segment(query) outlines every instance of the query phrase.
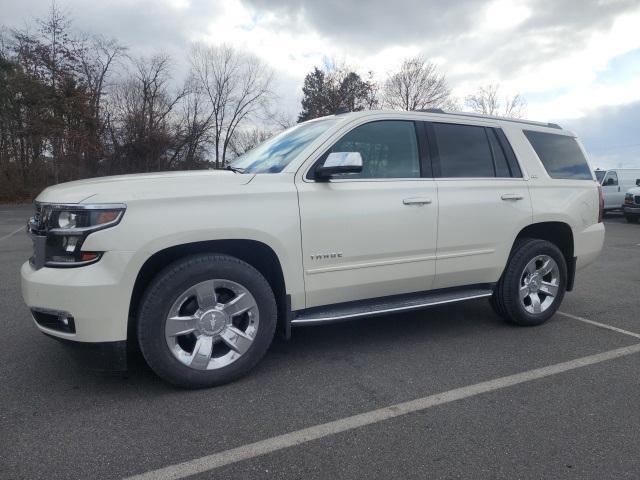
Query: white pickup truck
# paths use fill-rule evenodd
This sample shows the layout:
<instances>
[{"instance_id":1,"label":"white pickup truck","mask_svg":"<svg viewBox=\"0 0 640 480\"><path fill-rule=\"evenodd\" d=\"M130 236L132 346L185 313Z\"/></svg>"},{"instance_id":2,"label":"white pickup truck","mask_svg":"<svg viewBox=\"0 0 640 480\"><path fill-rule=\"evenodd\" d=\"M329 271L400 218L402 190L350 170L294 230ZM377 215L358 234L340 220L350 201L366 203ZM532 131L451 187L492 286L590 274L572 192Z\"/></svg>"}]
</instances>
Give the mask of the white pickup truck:
<instances>
[{"instance_id":1,"label":"white pickup truck","mask_svg":"<svg viewBox=\"0 0 640 480\"><path fill-rule=\"evenodd\" d=\"M370 111L329 116L300 124L277 135L236 160L224 171L174 172L107 177L67 183L45 189L36 200L36 213L27 227L34 244L34 256L22 266L22 293L40 331L62 340L84 356L86 363L98 359L117 369L125 365L127 345L138 344L148 364L162 379L189 388L213 386L235 379L255 366L267 350L277 329L288 338L292 326L338 321L487 297L499 315L518 325L538 325L551 317L573 285L575 270L593 262L604 244L602 193L576 137L556 125L430 110L420 112Z\"/></svg>"}]
</instances>

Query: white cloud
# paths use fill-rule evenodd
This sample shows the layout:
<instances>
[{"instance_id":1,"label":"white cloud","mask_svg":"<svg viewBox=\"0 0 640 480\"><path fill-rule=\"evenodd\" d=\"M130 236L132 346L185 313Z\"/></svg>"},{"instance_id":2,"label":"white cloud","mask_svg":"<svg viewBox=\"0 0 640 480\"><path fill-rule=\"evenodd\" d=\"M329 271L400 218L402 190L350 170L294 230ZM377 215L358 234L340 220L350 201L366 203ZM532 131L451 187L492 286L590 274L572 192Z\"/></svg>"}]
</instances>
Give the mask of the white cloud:
<instances>
[{"instance_id":1,"label":"white cloud","mask_svg":"<svg viewBox=\"0 0 640 480\"><path fill-rule=\"evenodd\" d=\"M320 31L306 14L307 10L291 8L284 17L282 11L247 6L238 0L227 1L204 32L194 32L191 38L213 44L228 43L254 53L275 69L277 74L286 77L287 93L291 95L294 88L297 102L304 75L316 65L322 65L328 57L357 67L361 75L372 70L380 81L390 71L398 67L403 58L425 52L433 56L453 81L454 94L462 98L480 85L486 83L500 83L505 93L528 92L548 99L529 101L528 116L541 119L574 118L579 117L600 106L622 104L640 98L638 80L620 84L599 83L598 76L614 58L640 47L640 36L637 31L640 20L640 10L619 15L608 27L586 32L579 43L567 41L565 48L558 37L564 34L559 26L527 27L535 6L522 0L493 0L482 9L481 20L471 29L456 33L453 28L450 36L436 43L426 30L422 41L395 42L391 36L385 47L369 51L356 43L351 45ZM505 70L500 68L503 62L511 62L515 67ZM530 63L514 57L532 58ZM506 53L501 59L500 50L504 48ZM482 53L491 50L493 57ZM188 0L169 0L173 2L184 2Z\"/></svg>"},{"instance_id":2,"label":"white cloud","mask_svg":"<svg viewBox=\"0 0 640 480\"><path fill-rule=\"evenodd\" d=\"M614 58L640 48L640 36L637 29L640 24L640 11L616 19L608 32L594 32L589 39L580 50L567 52L563 55L539 65L531 65L520 74L506 81L504 86L521 91L542 92L563 89L567 92L545 102L531 104L529 110L530 114L539 118L575 118L583 116L593 109L598 107L624 104L640 99L640 76L620 84L613 82L602 83L598 78L600 73L604 71Z\"/></svg>"},{"instance_id":3,"label":"white cloud","mask_svg":"<svg viewBox=\"0 0 640 480\"><path fill-rule=\"evenodd\" d=\"M380 81L406 57L422 53L438 63L449 78L455 94L462 98L483 83L500 83L505 93L529 93L528 116L541 119L579 118L604 105L623 105L640 98L639 74L617 78L615 68L609 72L613 59L640 48L640 3L636 0L599 1L559 0L456 0L368 0L364 2L337 0L162 0L121 0L89 6L82 0L66 0L65 6L78 29L116 37L129 46L132 55L147 54L160 50L169 52L183 71L189 41L202 41L212 44L227 43L255 54L276 70L277 90L290 110L298 107L304 75L329 57L353 66L363 75L372 70ZM9 26L20 26L32 16L46 14L46 4L39 0L24 0L20 3L10 2L3 10L3 22ZM607 72L607 81L601 78Z\"/></svg>"},{"instance_id":4,"label":"white cloud","mask_svg":"<svg viewBox=\"0 0 640 480\"><path fill-rule=\"evenodd\" d=\"M485 7L483 22L479 29L486 31L499 30L514 30L519 25L531 16L531 9L521 1L511 0L495 0Z\"/></svg>"}]
</instances>

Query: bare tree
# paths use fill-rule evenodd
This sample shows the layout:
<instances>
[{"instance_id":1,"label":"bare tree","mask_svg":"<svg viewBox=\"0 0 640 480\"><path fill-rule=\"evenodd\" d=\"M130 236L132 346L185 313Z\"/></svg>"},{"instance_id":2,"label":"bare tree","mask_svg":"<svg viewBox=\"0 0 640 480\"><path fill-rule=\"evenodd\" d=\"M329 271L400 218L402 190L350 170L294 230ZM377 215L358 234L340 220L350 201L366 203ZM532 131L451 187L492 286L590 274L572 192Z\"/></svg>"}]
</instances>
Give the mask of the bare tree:
<instances>
[{"instance_id":1,"label":"bare tree","mask_svg":"<svg viewBox=\"0 0 640 480\"><path fill-rule=\"evenodd\" d=\"M501 100L498 84L489 84L479 87L474 94L468 95L465 99L465 105L474 112L486 115L502 116L516 118L522 118L526 111L526 101L519 93L511 97L507 95L504 96L504 101Z\"/></svg>"},{"instance_id":2,"label":"bare tree","mask_svg":"<svg viewBox=\"0 0 640 480\"><path fill-rule=\"evenodd\" d=\"M439 72L437 66L421 56L404 60L399 71L388 75L383 87L383 104L388 108L406 110L415 110L429 108L439 108L446 104L450 96L450 90L447 84L445 76Z\"/></svg>"},{"instance_id":3,"label":"bare tree","mask_svg":"<svg viewBox=\"0 0 640 480\"><path fill-rule=\"evenodd\" d=\"M81 172L81 176L86 176L91 173L96 174L99 161L104 157L102 139L105 132L105 123L103 113L103 101L109 75L115 61L124 56L127 49L114 39L109 39L99 36L95 36L83 40L79 58L79 68L81 77L87 92L88 121L86 122L87 150L84 155L87 164L85 172Z\"/></svg>"},{"instance_id":4,"label":"bare tree","mask_svg":"<svg viewBox=\"0 0 640 480\"><path fill-rule=\"evenodd\" d=\"M135 71L115 89L112 107L112 119L110 123L110 136L113 144L114 156L111 168L117 171L143 172L168 168L167 151L173 147L174 137L170 120L170 116L177 104L185 95L185 91L172 92L170 86L170 59L165 55L156 55L149 58L141 58L134 61Z\"/></svg>"},{"instance_id":5,"label":"bare tree","mask_svg":"<svg viewBox=\"0 0 640 480\"><path fill-rule=\"evenodd\" d=\"M225 165L227 153L236 130L245 122L267 110L273 98L272 85L273 72L269 69L255 56L240 52L227 45L219 46L207 46L196 43L191 52L192 74L201 84L208 97L213 116L212 138L215 158L215 168L220 168Z\"/></svg>"},{"instance_id":6,"label":"bare tree","mask_svg":"<svg viewBox=\"0 0 640 480\"><path fill-rule=\"evenodd\" d=\"M254 148L272 136L275 132L270 131L270 130L258 127L255 127L246 129L237 130L231 142L230 147L232 154L236 157Z\"/></svg>"},{"instance_id":7,"label":"bare tree","mask_svg":"<svg viewBox=\"0 0 640 480\"><path fill-rule=\"evenodd\" d=\"M296 118L291 114L281 110L274 110L266 113L265 123L274 125L274 132L286 129L291 127L296 124Z\"/></svg>"},{"instance_id":8,"label":"bare tree","mask_svg":"<svg viewBox=\"0 0 640 480\"><path fill-rule=\"evenodd\" d=\"M206 157L207 145L211 143L214 117L214 111L210 106L208 98L202 85L194 76L189 76L186 81L184 89L185 95L181 103L181 110L176 135L176 143L173 154L169 162L169 168L174 168L177 164L182 168L189 169L202 168L208 164Z\"/></svg>"},{"instance_id":9,"label":"bare tree","mask_svg":"<svg viewBox=\"0 0 640 480\"><path fill-rule=\"evenodd\" d=\"M42 58L41 64L44 68L41 73L49 87L53 99L60 100L60 96L56 95L59 85L63 84L68 76L67 72L74 70L76 59L75 42L70 37L70 26L71 22L69 16L59 8L56 2L52 0L47 18L38 20L40 34L41 38L32 44L36 55ZM55 182L58 183L60 179L60 170L64 163L64 101L52 101L52 112L51 133L50 137L53 156L52 161Z\"/></svg>"}]
</instances>

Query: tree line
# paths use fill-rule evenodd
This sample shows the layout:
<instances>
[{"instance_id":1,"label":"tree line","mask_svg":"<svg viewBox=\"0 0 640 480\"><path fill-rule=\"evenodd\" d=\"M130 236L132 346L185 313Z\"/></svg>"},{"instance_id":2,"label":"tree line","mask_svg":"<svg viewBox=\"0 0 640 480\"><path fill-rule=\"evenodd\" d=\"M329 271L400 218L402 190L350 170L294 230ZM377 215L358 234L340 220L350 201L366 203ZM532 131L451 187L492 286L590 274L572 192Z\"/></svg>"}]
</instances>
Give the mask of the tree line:
<instances>
[{"instance_id":1,"label":"tree line","mask_svg":"<svg viewBox=\"0 0 640 480\"><path fill-rule=\"evenodd\" d=\"M64 13L53 3L47 17L22 30L0 30L0 201L28 200L48 185L95 176L183 169L224 168L230 160L256 145L277 131L293 125L296 121L277 109L278 99L274 92L274 72L254 55L226 46L192 45L188 55L188 70L182 80L174 78L176 68L171 58L161 53L145 57L135 57L116 39L78 33ZM364 79L353 68L333 64L315 68L304 78L299 122L342 111L384 108L411 110L430 108L461 109L458 101L452 97L447 81L436 65L421 57L404 60L398 71L388 74L384 81L376 82L372 71ZM487 85L463 100L467 109L481 113L520 116L526 104L520 96L501 100L497 85Z\"/></svg>"},{"instance_id":2,"label":"tree line","mask_svg":"<svg viewBox=\"0 0 640 480\"><path fill-rule=\"evenodd\" d=\"M344 65L327 64L322 68L316 67L304 78L302 108L297 121L304 121L341 111L356 111L381 108L410 111L429 109L441 109L451 111L460 111L464 109L479 114L520 118L524 115L526 108L526 101L521 95L503 96L497 84L482 85L472 94L465 97L463 101L453 96L445 75L439 71L437 65L420 56L403 60L397 71L388 73L384 81L376 82L372 71L364 79L352 69Z\"/></svg>"}]
</instances>

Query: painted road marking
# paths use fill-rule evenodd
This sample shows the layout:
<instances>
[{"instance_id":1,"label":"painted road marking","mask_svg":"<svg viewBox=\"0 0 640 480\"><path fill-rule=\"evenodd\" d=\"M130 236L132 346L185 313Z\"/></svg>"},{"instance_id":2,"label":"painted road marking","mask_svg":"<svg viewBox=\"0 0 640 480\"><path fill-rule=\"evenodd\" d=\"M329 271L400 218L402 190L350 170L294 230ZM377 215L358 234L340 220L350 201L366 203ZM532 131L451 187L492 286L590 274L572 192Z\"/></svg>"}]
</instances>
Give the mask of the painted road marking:
<instances>
[{"instance_id":1,"label":"painted road marking","mask_svg":"<svg viewBox=\"0 0 640 480\"><path fill-rule=\"evenodd\" d=\"M616 327L591 320L578 316L558 311L556 313L578 321L579 321L599 327L620 333L637 338L640 338L640 334L636 333Z\"/></svg>"},{"instance_id":2,"label":"painted road marking","mask_svg":"<svg viewBox=\"0 0 640 480\"><path fill-rule=\"evenodd\" d=\"M130 477L125 480L174 480L209 471L224 466L316 440L411 413L425 410L432 407L543 378L633 354L640 352L640 343L629 346L560 363L459 388L371 411L277 436L235 448L169 466Z\"/></svg>"},{"instance_id":3,"label":"painted road marking","mask_svg":"<svg viewBox=\"0 0 640 480\"><path fill-rule=\"evenodd\" d=\"M22 226L20 227L14 231L2 237L0 237L0 241L7 239L11 237L17 233L26 229L24 228L26 227Z\"/></svg>"}]
</instances>

